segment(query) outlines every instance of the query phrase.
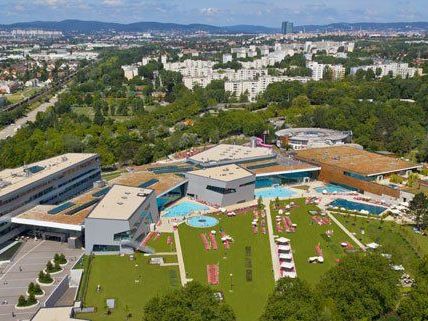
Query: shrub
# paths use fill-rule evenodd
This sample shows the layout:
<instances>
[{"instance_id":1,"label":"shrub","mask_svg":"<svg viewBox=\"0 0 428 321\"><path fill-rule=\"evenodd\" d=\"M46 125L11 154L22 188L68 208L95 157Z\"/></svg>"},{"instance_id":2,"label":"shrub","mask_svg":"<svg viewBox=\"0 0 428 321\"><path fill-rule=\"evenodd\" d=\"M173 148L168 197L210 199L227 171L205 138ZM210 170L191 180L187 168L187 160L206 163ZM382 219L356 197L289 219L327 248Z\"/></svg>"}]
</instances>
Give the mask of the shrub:
<instances>
[{"instance_id":1,"label":"shrub","mask_svg":"<svg viewBox=\"0 0 428 321\"><path fill-rule=\"evenodd\" d=\"M46 272L51 273L53 273L61 270L61 268L59 262L55 262L54 265L53 265L51 261L48 261L46 265Z\"/></svg>"},{"instance_id":2,"label":"shrub","mask_svg":"<svg viewBox=\"0 0 428 321\"><path fill-rule=\"evenodd\" d=\"M34 287L34 292L32 292L36 295L41 295L43 294L43 290L41 289L40 285L36 283Z\"/></svg>"},{"instance_id":3,"label":"shrub","mask_svg":"<svg viewBox=\"0 0 428 321\"><path fill-rule=\"evenodd\" d=\"M51 262L49 260L46 265L46 271L48 272L52 272L54 268Z\"/></svg>"},{"instance_id":4,"label":"shrub","mask_svg":"<svg viewBox=\"0 0 428 321\"><path fill-rule=\"evenodd\" d=\"M47 284L52 282L53 280L49 273L45 273L42 271L40 271L38 276L39 282Z\"/></svg>"},{"instance_id":5,"label":"shrub","mask_svg":"<svg viewBox=\"0 0 428 321\"><path fill-rule=\"evenodd\" d=\"M30 293L27 300L27 305L32 305L36 303L37 303L37 301L35 297L34 293Z\"/></svg>"},{"instance_id":6,"label":"shrub","mask_svg":"<svg viewBox=\"0 0 428 321\"><path fill-rule=\"evenodd\" d=\"M404 180L404 178L396 174L392 174L390 177L390 181L391 183L402 184Z\"/></svg>"},{"instance_id":7,"label":"shrub","mask_svg":"<svg viewBox=\"0 0 428 321\"><path fill-rule=\"evenodd\" d=\"M22 307L27 306L27 301L23 295L20 295L18 299L17 307L18 305L18 307Z\"/></svg>"},{"instance_id":8,"label":"shrub","mask_svg":"<svg viewBox=\"0 0 428 321\"><path fill-rule=\"evenodd\" d=\"M67 263L67 261L65 256L62 252L59 257L59 264L63 264Z\"/></svg>"}]
</instances>

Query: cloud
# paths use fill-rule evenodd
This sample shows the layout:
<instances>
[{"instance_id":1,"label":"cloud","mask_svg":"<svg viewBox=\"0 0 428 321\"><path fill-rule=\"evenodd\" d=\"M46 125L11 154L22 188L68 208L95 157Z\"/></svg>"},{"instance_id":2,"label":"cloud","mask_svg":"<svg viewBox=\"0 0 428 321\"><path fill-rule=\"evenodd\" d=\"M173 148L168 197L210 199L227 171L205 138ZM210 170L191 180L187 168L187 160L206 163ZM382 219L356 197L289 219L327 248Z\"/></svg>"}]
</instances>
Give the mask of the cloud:
<instances>
[{"instance_id":1,"label":"cloud","mask_svg":"<svg viewBox=\"0 0 428 321\"><path fill-rule=\"evenodd\" d=\"M103 0L102 4L109 6L114 7L122 5L122 0Z\"/></svg>"},{"instance_id":2,"label":"cloud","mask_svg":"<svg viewBox=\"0 0 428 321\"><path fill-rule=\"evenodd\" d=\"M221 10L217 8L213 8L209 7L210 8L204 8L200 9L201 14L205 16L214 16L221 13Z\"/></svg>"},{"instance_id":3,"label":"cloud","mask_svg":"<svg viewBox=\"0 0 428 321\"><path fill-rule=\"evenodd\" d=\"M54 7L54 8L64 3L64 1L62 0L37 0L36 3L41 5L50 7Z\"/></svg>"}]
</instances>

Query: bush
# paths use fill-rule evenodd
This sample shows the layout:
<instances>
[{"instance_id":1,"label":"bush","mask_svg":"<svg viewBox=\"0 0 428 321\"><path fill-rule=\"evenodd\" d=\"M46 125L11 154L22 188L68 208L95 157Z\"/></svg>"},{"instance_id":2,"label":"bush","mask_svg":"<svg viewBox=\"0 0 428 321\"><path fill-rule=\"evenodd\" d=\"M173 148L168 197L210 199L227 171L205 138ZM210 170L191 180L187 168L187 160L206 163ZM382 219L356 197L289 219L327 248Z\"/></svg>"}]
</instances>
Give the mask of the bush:
<instances>
[{"instance_id":1,"label":"bush","mask_svg":"<svg viewBox=\"0 0 428 321\"><path fill-rule=\"evenodd\" d=\"M65 256L62 252L61 254L56 253L54 257L54 263L64 264L68 262L67 261Z\"/></svg>"},{"instance_id":2,"label":"bush","mask_svg":"<svg viewBox=\"0 0 428 321\"><path fill-rule=\"evenodd\" d=\"M48 261L46 265L46 272L51 273L57 272L61 270L61 268L59 264L59 262L55 262L54 266L51 261Z\"/></svg>"},{"instance_id":3,"label":"bush","mask_svg":"<svg viewBox=\"0 0 428 321\"><path fill-rule=\"evenodd\" d=\"M20 295L18 301L17 305L18 307L22 307L27 306L27 301L23 295Z\"/></svg>"},{"instance_id":4,"label":"bush","mask_svg":"<svg viewBox=\"0 0 428 321\"><path fill-rule=\"evenodd\" d=\"M53 282L53 280L49 273L45 273L42 271L40 271L38 276L39 282L43 283L48 284Z\"/></svg>"},{"instance_id":5,"label":"bush","mask_svg":"<svg viewBox=\"0 0 428 321\"><path fill-rule=\"evenodd\" d=\"M37 299L35 297L34 293L30 293L27 300L27 305L32 305L37 303Z\"/></svg>"},{"instance_id":6,"label":"bush","mask_svg":"<svg viewBox=\"0 0 428 321\"><path fill-rule=\"evenodd\" d=\"M391 183L402 184L404 180L404 178L396 174L392 174L390 177L390 181Z\"/></svg>"}]
</instances>

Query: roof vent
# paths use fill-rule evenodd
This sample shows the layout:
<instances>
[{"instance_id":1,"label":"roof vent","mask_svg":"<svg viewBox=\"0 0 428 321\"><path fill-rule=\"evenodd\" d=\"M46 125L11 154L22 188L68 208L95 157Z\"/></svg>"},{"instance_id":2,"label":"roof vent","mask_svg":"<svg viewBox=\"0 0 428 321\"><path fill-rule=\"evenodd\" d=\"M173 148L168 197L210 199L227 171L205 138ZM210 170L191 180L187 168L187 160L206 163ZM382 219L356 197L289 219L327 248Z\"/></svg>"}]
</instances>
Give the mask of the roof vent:
<instances>
[{"instance_id":1,"label":"roof vent","mask_svg":"<svg viewBox=\"0 0 428 321\"><path fill-rule=\"evenodd\" d=\"M118 205L123 205L123 202L117 202Z\"/></svg>"}]
</instances>

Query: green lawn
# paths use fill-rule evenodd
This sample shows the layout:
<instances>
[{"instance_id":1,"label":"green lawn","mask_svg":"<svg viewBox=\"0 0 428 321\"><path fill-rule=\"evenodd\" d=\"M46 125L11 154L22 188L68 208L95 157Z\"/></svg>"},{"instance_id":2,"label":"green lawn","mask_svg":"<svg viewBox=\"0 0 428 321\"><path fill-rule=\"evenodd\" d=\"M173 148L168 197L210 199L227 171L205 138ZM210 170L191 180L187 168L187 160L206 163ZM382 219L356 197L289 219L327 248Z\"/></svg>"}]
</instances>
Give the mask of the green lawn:
<instances>
[{"instance_id":1,"label":"green lawn","mask_svg":"<svg viewBox=\"0 0 428 321\"><path fill-rule=\"evenodd\" d=\"M103 172L101 175L102 179L109 181L116 178L120 176L122 172L120 171L114 171L112 172Z\"/></svg>"},{"instance_id":2,"label":"green lawn","mask_svg":"<svg viewBox=\"0 0 428 321\"><path fill-rule=\"evenodd\" d=\"M96 321L99 320L125 320L128 313L132 314L131 320L141 320L143 313L143 308L147 301L154 296L164 294L171 290L180 286L178 267L161 267L157 265L150 265L148 262L149 258L137 253L135 261L131 261L128 256L95 256L91 264L90 274L86 296L84 302L85 306L95 306L97 309L96 313L80 314L77 317ZM116 307L111 315L106 315L105 302L107 298L116 298ZM97 294L96 289L98 284L101 285L102 291ZM137 284L135 280L141 280Z\"/></svg>"},{"instance_id":3,"label":"green lawn","mask_svg":"<svg viewBox=\"0 0 428 321\"><path fill-rule=\"evenodd\" d=\"M282 206L293 201L299 206L294 208L290 212L290 217L293 223L297 224L297 230L293 233L286 233L288 232L277 233L275 226L275 219L277 212L273 207L273 201L271 204L271 211L273 223L274 235L283 236L291 240L291 244L298 277L307 281L312 284L316 284L324 273L336 264L336 260L341 258L346 255L340 244L342 242L351 242L355 249L359 249L339 227L333 222L328 225L318 225L312 221L311 216L308 212L310 210L320 210L315 205L304 205L304 199L296 199L279 202ZM319 242L324 256L324 263L320 264L311 264L307 261L309 257L316 256L315 247ZM334 232L331 238L326 237L325 232L332 229Z\"/></svg>"},{"instance_id":4,"label":"green lawn","mask_svg":"<svg viewBox=\"0 0 428 321\"><path fill-rule=\"evenodd\" d=\"M173 233L163 233L158 237L149 241L147 245L148 246L156 250L154 251L156 252L175 252L175 248L174 239ZM172 241L172 244L168 245L167 242L168 237L171 237Z\"/></svg>"},{"instance_id":5,"label":"green lawn","mask_svg":"<svg viewBox=\"0 0 428 321\"><path fill-rule=\"evenodd\" d=\"M31 96L37 92L39 90L35 88L26 88L22 90L21 90L9 95L6 95L7 100L11 103L16 103L26 98Z\"/></svg>"},{"instance_id":6,"label":"green lawn","mask_svg":"<svg viewBox=\"0 0 428 321\"><path fill-rule=\"evenodd\" d=\"M335 214L335 217L352 232L354 233L359 240L366 244L371 242L375 242L381 245L380 252L385 253L392 254L392 259L394 263L401 264L411 273L415 272L420 261L420 257L428 254L428 237L412 232L410 227L399 225L393 222L376 220L338 214ZM360 233L364 230L364 234Z\"/></svg>"},{"instance_id":7,"label":"green lawn","mask_svg":"<svg viewBox=\"0 0 428 321\"><path fill-rule=\"evenodd\" d=\"M206 284L207 280L206 264L219 264L220 278L220 284L212 287L223 292L226 302L231 305L240 321L254 321L258 319L265 305L268 295L272 292L274 284L268 234L253 234L251 226L252 214L248 213L229 218L222 216L217 216L220 220L219 224L213 228L203 229L190 227L185 224L180 225L179 230L187 276L188 277ZM229 250L225 250L220 241L220 235L216 236L219 249L206 251L200 238L200 233L206 233L213 229L218 230L222 229L235 239ZM252 276L252 281L247 281L246 276L247 270L251 270ZM230 292L231 286L230 274L232 274L232 292ZM250 247L250 253L246 252L246 247Z\"/></svg>"}]
</instances>

